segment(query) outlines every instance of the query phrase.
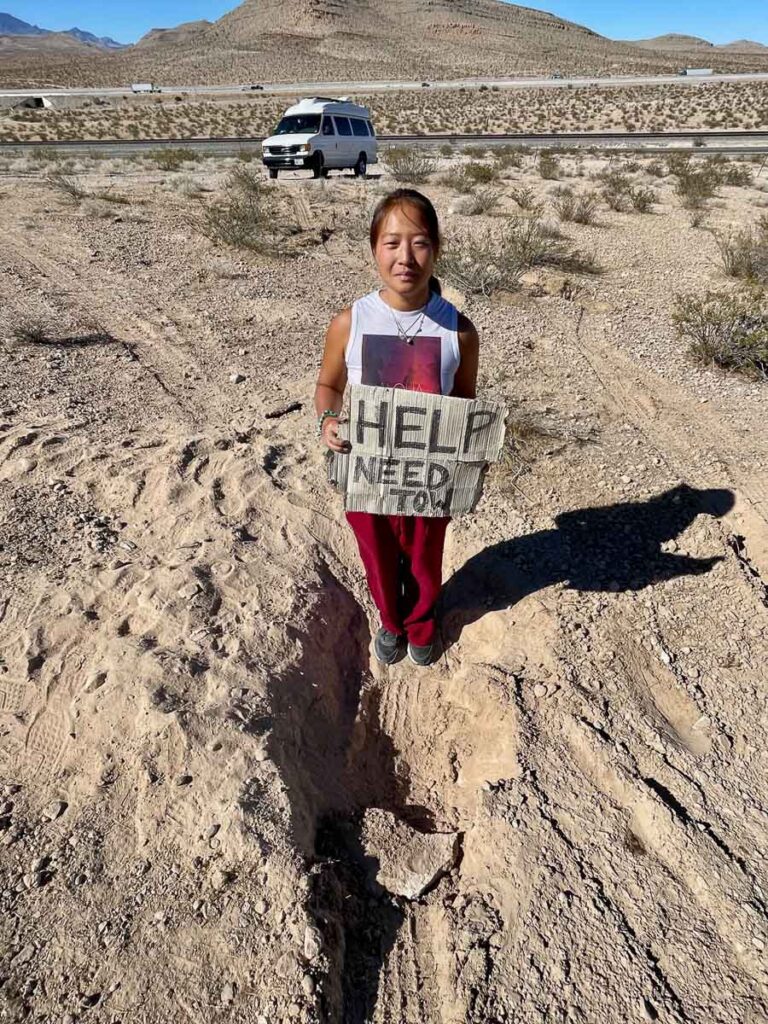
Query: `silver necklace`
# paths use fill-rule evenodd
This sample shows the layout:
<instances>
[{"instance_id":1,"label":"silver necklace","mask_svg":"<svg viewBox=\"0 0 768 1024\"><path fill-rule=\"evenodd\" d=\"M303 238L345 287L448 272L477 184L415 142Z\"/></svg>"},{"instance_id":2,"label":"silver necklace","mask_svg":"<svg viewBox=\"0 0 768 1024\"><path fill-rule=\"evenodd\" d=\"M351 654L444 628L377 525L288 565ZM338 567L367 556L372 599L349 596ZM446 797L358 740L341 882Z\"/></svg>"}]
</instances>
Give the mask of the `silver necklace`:
<instances>
[{"instance_id":1,"label":"silver necklace","mask_svg":"<svg viewBox=\"0 0 768 1024\"><path fill-rule=\"evenodd\" d=\"M411 325L411 333L406 329L398 319L392 307L387 304L396 327L398 338L406 344L412 344L416 336L420 333L426 313L426 303L420 312L416 322L416 327L415 331Z\"/></svg>"}]
</instances>

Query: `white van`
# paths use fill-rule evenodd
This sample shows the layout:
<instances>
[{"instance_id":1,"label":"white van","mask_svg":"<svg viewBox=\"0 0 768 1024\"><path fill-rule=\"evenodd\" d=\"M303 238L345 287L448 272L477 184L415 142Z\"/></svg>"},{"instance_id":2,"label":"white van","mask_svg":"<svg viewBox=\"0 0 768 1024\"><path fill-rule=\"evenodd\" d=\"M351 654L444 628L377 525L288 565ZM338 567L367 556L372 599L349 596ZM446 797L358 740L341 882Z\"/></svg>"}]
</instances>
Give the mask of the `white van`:
<instances>
[{"instance_id":1,"label":"white van","mask_svg":"<svg viewBox=\"0 0 768 1024\"><path fill-rule=\"evenodd\" d=\"M326 175L329 169L353 168L356 176L365 176L368 165L377 162L377 143L368 108L347 101L346 96L336 100L328 97L311 97L302 100L285 111L273 135L262 141L263 162L268 169L270 178L276 178L280 169L310 168L316 178Z\"/></svg>"}]
</instances>

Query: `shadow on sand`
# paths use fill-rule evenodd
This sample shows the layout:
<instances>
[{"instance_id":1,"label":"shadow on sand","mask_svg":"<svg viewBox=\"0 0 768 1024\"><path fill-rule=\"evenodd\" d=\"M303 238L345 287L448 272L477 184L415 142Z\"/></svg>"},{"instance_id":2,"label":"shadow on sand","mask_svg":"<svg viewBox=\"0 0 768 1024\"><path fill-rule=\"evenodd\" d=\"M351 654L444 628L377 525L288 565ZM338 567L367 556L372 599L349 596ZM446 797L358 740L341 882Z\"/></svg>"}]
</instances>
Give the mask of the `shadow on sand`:
<instances>
[{"instance_id":1,"label":"shadow on sand","mask_svg":"<svg viewBox=\"0 0 768 1024\"><path fill-rule=\"evenodd\" d=\"M492 611L508 608L526 596L555 583L567 583L569 589L585 591L609 591L638 590L650 584L680 576L706 574L723 556L699 559L661 551L661 544L680 535L700 513L720 518L734 505L734 493L725 489L697 489L683 483L644 502L630 502L608 506L582 508L556 516L554 529L536 532L490 546L468 560L444 585L438 609L444 646L448 648L458 640L464 627Z\"/></svg>"}]
</instances>

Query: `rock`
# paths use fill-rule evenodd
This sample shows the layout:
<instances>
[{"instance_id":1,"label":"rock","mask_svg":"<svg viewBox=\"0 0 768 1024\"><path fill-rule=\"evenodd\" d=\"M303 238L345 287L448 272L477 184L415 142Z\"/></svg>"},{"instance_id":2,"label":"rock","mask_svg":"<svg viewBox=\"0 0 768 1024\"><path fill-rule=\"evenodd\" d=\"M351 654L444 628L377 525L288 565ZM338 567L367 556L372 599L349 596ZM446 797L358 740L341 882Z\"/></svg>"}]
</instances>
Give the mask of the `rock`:
<instances>
[{"instance_id":1,"label":"rock","mask_svg":"<svg viewBox=\"0 0 768 1024\"><path fill-rule=\"evenodd\" d=\"M238 384L244 382L246 378L241 373L234 372L229 375L229 381L234 384Z\"/></svg>"},{"instance_id":2,"label":"rock","mask_svg":"<svg viewBox=\"0 0 768 1024\"><path fill-rule=\"evenodd\" d=\"M547 694L547 687L542 684L536 684L533 691L536 698L544 698Z\"/></svg>"},{"instance_id":3,"label":"rock","mask_svg":"<svg viewBox=\"0 0 768 1024\"><path fill-rule=\"evenodd\" d=\"M302 989L307 996L312 996L315 990L315 982L311 975L305 974L302 979Z\"/></svg>"},{"instance_id":4,"label":"rock","mask_svg":"<svg viewBox=\"0 0 768 1024\"><path fill-rule=\"evenodd\" d=\"M377 883L392 893L411 899L417 899L439 878L451 869L455 862L458 849L458 837L456 833L425 834L416 831L389 812L376 808L366 810L363 821L361 840L366 856L378 861Z\"/></svg>"},{"instance_id":5,"label":"rock","mask_svg":"<svg viewBox=\"0 0 768 1024\"><path fill-rule=\"evenodd\" d=\"M184 786L189 785L193 780L193 776L186 774L182 774L176 777L175 784L178 786Z\"/></svg>"},{"instance_id":6,"label":"rock","mask_svg":"<svg viewBox=\"0 0 768 1024\"><path fill-rule=\"evenodd\" d=\"M35 953L35 948L33 944L27 944L12 958L11 963L12 966L20 966L30 961Z\"/></svg>"},{"instance_id":7,"label":"rock","mask_svg":"<svg viewBox=\"0 0 768 1024\"><path fill-rule=\"evenodd\" d=\"M44 817L51 821L56 819L62 815L67 808L67 803L59 800L53 801L44 808L42 813Z\"/></svg>"},{"instance_id":8,"label":"rock","mask_svg":"<svg viewBox=\"0 0 768 1024\"><path fill-rule=\"evenodd\" d=\"M227 982L222 988L220 996L220 1000L223 1004L228 1005L234 1001L236 989L236 985L231 982Z\"/></svg>"},{"instance_id":9,"label":"rock","mask_svg":"<svg viewBox=\"0 0 768 1024\"><path fill-rule=\"evenodd\" d=\"M304 937L304 956L310 962L314 961L319 955L322 949L322 937L318 929L312 925L308 925L305 930Z\"/></svg>"}]
</instances>

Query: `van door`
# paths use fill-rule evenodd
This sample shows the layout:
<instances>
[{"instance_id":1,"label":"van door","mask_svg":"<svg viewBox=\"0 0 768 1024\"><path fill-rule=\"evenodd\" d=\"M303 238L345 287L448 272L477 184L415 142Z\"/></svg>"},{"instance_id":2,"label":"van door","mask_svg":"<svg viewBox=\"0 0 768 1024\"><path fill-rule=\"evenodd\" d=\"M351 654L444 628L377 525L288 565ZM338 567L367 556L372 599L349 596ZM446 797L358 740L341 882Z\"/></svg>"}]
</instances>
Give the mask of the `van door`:
<instances>
[{"instance_id":1,"label":"van door","mask_svg":"<svg viewBox=\"0 0 768 1024\"><path fill-rule=\"evenodd\" d=\"M354 159L356 163L360 153L365 153L368 163L376 162L376 146L375 141L369 133L369 122L362 118L358 117L350 117L352 127L355 150Z\"/></svg>"},{"instance_id":2,"label":"van door","mask_svg":"<svg viewBox=\"0 0 768 1024\"><path fill-rule=\"evenodd\" d=\"M332 117L328 115L323 115L319 134L314 138L314 147L322 153L324 161L325 167L333 167L338 166L338 141Z\"/></svg>"},{"instance_id":3,"label":"van door","mask_svg":"<svg viewBox=\"0 0 768 1024\"><path fill-rule=\"evenodd\" d=\"M338 140L338 152L339 160L336 166L341 167L350 167L354 166L357 156L357 152L354 147L355 143L349 117L341 115L334 115Z\"/></svg>"}]
</instances>

